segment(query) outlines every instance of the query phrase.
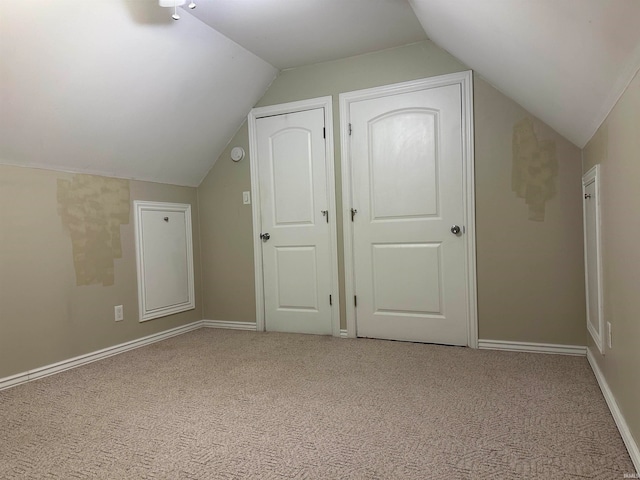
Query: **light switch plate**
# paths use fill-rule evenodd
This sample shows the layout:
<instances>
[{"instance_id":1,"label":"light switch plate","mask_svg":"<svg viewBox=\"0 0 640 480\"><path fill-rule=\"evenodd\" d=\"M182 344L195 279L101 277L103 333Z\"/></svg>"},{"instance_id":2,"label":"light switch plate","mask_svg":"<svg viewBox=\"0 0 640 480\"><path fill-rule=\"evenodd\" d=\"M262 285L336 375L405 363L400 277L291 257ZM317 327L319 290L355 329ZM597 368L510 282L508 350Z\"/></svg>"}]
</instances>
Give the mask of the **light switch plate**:
<instances>
[{"instance_id":1,"label":"light switch plate","mask_svg":"<svg viewBox=\"0 0 640 480\"><path fill-rule=\"evenodd\" d=\"M244 191L243 194L243 204L247 205L251 203L250 200L250 192L248 191Z\"/></svg>"},{"instance_id":2,"label":"light switch plate","mask_svg":"<svg viewBox=\"0 0 640 480\"><path fill-rule=\"evenodd\" d=\"M122 321L123 319L123 306L121 305L117 305L119 306L115 306L114 309L115 321Z\"/></svg>"}]
</instances>

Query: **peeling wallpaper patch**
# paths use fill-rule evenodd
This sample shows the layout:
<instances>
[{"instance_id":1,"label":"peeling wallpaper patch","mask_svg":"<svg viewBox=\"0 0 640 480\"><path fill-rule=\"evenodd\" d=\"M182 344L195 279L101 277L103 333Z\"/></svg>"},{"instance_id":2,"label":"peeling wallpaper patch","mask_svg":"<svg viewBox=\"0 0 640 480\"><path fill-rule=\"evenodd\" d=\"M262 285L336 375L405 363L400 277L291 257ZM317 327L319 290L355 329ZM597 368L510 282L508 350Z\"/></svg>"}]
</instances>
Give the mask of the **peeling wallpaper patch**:
<instances>
[{"instance_id":1,"label":"peeling wallpaper patch","mask_svg":"<svg viewBox=\"0 0 640 480\"><path fill-rule=\"evenodd\" d=\"M71 236L73 257L77 286L99 284L106 286L114 285L114 259L123 257L120 235L120 226L130 223L130 194L129 181L125 180L88 175L76 175L70 180L58 179L57 190L58 210L64 226L68 228Z\"/></svg>"},{"instance_id":2,"label":"peeling wallpaper patch","mask_svg":"<svg viewBox=\"0 0 640 480\"><path fill-rule=\"evenodd\" d=\"M529 220L538 221L544 221L545 215L545 206L547 201L554 197L556 192L555 181L558 171L558 165L556 157L556 145L554 140L539 140L536 135L531 118L525 118L514 125L512 144L513 153L512 176L512 189L518 197L524 199L529 208Z\"/></svg>"}]
</instances>

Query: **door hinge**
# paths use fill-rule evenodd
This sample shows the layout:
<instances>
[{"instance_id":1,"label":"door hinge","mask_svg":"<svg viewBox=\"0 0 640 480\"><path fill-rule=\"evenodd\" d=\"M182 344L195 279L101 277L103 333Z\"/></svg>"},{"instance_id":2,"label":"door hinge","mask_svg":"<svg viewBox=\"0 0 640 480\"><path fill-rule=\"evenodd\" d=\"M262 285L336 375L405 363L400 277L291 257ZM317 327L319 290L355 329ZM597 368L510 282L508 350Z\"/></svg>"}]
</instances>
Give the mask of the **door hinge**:
<instances>
[{"instance_id":1,"label":"door hinge","mask_svg":"<svg viewBox=\"0 0 640 480\"><path fill-rule=\"evenodd\" d=\"M357 297L358 296L354 295L354 306L357 307Z\"/></svg>"},{"instance_id":2,"label":"door hinge","mask_svg":"<svg viewBox=\"0 0 640 480\"><path fill-rule=\"evenodd\" d=\"M323 138L326 139L326 129L327 128L323 127Z\"/></svg>"},{"instance_id":3,"label":"door hinge","mask_svg":"<svg viewBox=\"0 0 640 480\"><path fill-rule=\"evenodd\" d=\"M350 122L348 125L348 131L349 135L352 135L352 125Z\"/></svg>"},{"instance_id":4,"label":"door hinge","mask_svg":"<svg viewBox=\"0 0 640 480\"><path fill-rule=\"evenodd\" d=\"M329 302L331 306L332 304L332 295L329 295Z\"/></svg>"},{"instance_id":5,"label":"door hinge","mask_svg":"<svg viewBox=\"0 0 640 480\"><path fill-rule=\"evenodd\" d=\"M358 211L357 210L357 209L352 208L350 209L351 211L351 220L353 223L354 219L354 218Z\"/></svg>"}]
</instances>

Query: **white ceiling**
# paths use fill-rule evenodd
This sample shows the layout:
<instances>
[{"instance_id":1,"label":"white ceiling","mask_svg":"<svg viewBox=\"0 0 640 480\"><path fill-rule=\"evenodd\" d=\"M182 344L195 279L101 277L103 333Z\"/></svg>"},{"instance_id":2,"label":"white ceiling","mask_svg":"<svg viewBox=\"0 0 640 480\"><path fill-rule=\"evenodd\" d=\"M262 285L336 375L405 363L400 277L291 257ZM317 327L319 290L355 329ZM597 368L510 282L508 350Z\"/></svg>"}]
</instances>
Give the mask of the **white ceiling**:
<instances>
[{"instance_id":1,"label":"white ceiling","mask_svg":"<svg viewBox=\"0 0 640 480\"><path fill-rule=\"evenodd\" d=\"M275 68L188 14L175 23L167 9L159 8L156 1L76 0L0 0L0 163L58 169L192 186L198 185L278 72Z\"/></svg>"},{"instance_id":2,"label":"white ceiling","mask_svg":"<svg viewBox=\"0 0 640 480\"><path fill-rule=\"evenodd\" d=\"M640 0L409 0L429 38L479 73L500 90L544 121L579 147L583 147L605 118L640 66Z\"/></svg>"},{"instance_id":3,"label":"white ceiling","mask_svg":"<svg viewBox=\"0 0 640 480\"><path fill-rule=\"evenodd\" d=\"M171 9L160 8L155 0L0 0L0 163L42 167L193 186L199 184L280 69L331 60L419 41L427 36L581 148L590 138L640 65L640 0L197 0L197 10L180 9L181 21L170 20Z\"/></svg>"},{"instance_id":4,"label":"white ceiling","mask_svg":"<svg viewBox=\"0 0 640 480\"><path fill-rule=\"evenodd\" d=\"M426 35L408 2L404 0L196 0L197 8L188 11L201 20L279 69L283 69L333 60L408 44L426 39Z\"/></svg>"}]
</instances>

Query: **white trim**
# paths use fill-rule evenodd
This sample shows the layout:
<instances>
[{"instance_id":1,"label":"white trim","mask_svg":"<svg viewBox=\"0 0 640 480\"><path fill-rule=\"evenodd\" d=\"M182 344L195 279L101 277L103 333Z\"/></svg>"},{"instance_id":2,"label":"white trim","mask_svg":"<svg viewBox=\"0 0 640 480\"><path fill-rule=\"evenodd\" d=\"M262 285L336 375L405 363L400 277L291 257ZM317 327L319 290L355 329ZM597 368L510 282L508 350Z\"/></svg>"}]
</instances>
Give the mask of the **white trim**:
<instances>
[{"instance_id":1,"label":"white trim","mask_svg":"<svg viewBox=\"0 0 640 480\"><path fill-rule=\"evenodd\" d=\"M603 302L603 290L601 225L600 190L600 165L596 165L583 175L582 180L582 191L583 197L585 197L586 187L594 182L595 194L595 226L596 230L595 234L596 276L598 304L598 328L599 332L595 332L590 320L589 281L587 242L586 198L584 198L583 209L584 260L585 264L585 286L587 317L587 328L593 339L601 354L605 355L605 337L606 339Z\"/></svg>"},{"instance_id":2,"label":"white trim","mask_svg":"<svg viewBox=\"0 0 640 480\"><path fill-rule=\"evenodd\" d=\"M262 247L259 235L261 228L261 201L259 185L259 173L257 153L257 145L256 122L259 118L303 111L320 108L324 109L324 118L326 137L326 179L329 216L331 269L332 321L332 332L334 336L340 336L340 295L338 273L338 253L335 194L335 177L332 100L331 96L310 99L269 106L252 108L248 116L248 123L250 160L252 203L254 266L256 306L256 331L265 331Z\"/></svg>"},{"instance_id":3,"label":"white trim","mask_svg":"<svg viewBox=\"0 0 640 480\"><path fill-rule=\"evenodd\" d=\"M600 388L622 438L634 465L636 472L640 474L640 450L619 407L611 390L591 351L587 348L587 359L593 371Z\"/></svg>"},{"instance_id":4,"label":"white trim","mask_svg":"<svg viewBox=\"0 0 640 480\"><path fill-rule=\"evenodd\" d=\"M356 315L354 297L355 299L355 283L353 241L353 226L350 220L351 210L353 204L350 153L348 139L350 135L349 129L350 123L349 109L350 103L344 93L339 95L341 154L342 205L343 211L343 245L345 294L346 329L348 338L356 338Z\"/></svg>"},{"instance_id":5,"label":"white trim","mask_svg":"<svg viewBox=\"0 0 640 480\"><path fill-rule=\"evenodd\" d=\"M340 335L338 335L342 338L349 338L348 331L345 329L340 329Z\"/></svg>"},{"instance_id":6,"label":"white trim","mask_svg":"<svg viewBox=\"0 0 640 480\"><path fill-rule=\"evenodd\" d=\"M134 205L135 217L134 221L138 290L139 322L143 322L177 313L195 309L195 290L193 258L193 249L191 208L190 204L145 201L135 200ZM183 213L185 218L184 227L186 250L182 255L186 254L187 282L187 299L179 303L165 305L151 309L147 305L147 289L145 269L144 238L142 215L143 211L162 212L176 212Z\"/></svg>"},{"instance_id":7,"label":"white trim","mask_svg":"<svg viewBox=\"0 0 640 480\"><path fill-rule=\"evenodd\" d=\"M579 356L586 356L586 346L538 343L494 340L481 340L478 340L478 348L480 349L535 353L556 354Z\"/></svg>"},{"instance_id":8,"label":"white trim","mask_svg":"<svg viewBox=\"0 0 640 480\"><path fill-rule=\"evenodd\" d=\"M473 99L473 72L468 71L461 81L463 131L463 159L466 170L464 173L463 184L465 195L465 211L466 247L467 303L468 325L468 346L472 348L478 348L478 328L477 295L476 252L475 193L475 152L474 147L475 141Z\"/></svg>"},{"instance_id":9,"label":"white trim","mask_svg":"<svg viewBox=\"0 0 640 480\"><path fill-rule=\"evenodd\" d=\"M257 152L257 137L255 123L257 119L251 110L248 117L249 155L252 204L252 222L254 267L255 297L256 307L256 327L257 331L265 331L264 304L263 263L261 240L259 237L261 230L261 207L259 181L258 173L259 169L256 152Z\"/></svg>"},{"instance_id":10,"label":"white trim","mask_svg":"<svg viewBox=\"0 0 640 480\"><path fill-rule=\"evenodd\" d=\"M350 105L353 102L451 85L460 85L462 100L462 125L463 131L462 140L464 169L463 173L464 217L466 247L465 251L467 284L466 289L468 326L467 345L473 348L478 348L476 253L474 171L473 85L472 71L456 73L340 94L340 117L343 215L343 233L345 272L345 292L347 300L355 296L355 283L353 249L353 227L350 218L350 210L352 206L352 184L349 139ZM346 318L348 337L356 337L356 315L354 302L346 301Z\"/></svg>"},{"instance_id":11,"label":"white trim","mask_svg":"<svg viewBox=\"0 0 640 480\"><path fill-rule=\"evenodd\" d=\"M48 365L30 370L13 376L0 379L0 390L58 373L118 354L123 353L144 346L201 328L204 322L201 320L186 325L143 337L139 339L127 342Z\"/></svg>"},{"instance_id":12,"label":"white trim","mask_svg":"<svg viewBox=\"0 0 640 480\"><path fill-rule=\"evenodd\" d=\"M0 379L0 390L6 389L29 381L29 372L22 373Z\"/></svg>"},{"instance_id":13,"label":"white trim","mask_svg":"<svg viewBox=\"0 0 640 480\"><path fill-rule=\"evenodd\" d=\"M256 331L256 323L254 322L223 321L219 320L203 320L203 327L207 328L228 329L239 330L252 331Z\"/></svg>"}]
</instances>

